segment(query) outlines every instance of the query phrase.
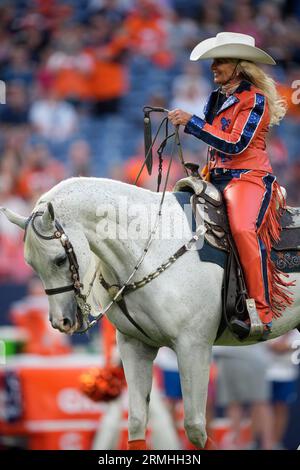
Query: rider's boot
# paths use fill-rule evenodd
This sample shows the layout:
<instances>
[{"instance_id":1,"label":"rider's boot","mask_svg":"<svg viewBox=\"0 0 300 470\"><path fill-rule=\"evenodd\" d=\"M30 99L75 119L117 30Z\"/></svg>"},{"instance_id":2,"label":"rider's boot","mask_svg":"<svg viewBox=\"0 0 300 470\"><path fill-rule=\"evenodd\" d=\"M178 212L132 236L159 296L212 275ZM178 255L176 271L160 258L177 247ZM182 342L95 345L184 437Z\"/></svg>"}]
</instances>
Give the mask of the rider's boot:
<instances>
[{"instance_id":1,"label":"rider's boot","mask_svg":"<svg viewBox=\"0 0 300 470\"><path fill-rule=\"evenodd\" d=\"M248 337L250 333L251 326L250 319L244 320L246 321L241 320L236 317L232 317L230 321L231 330L241 339L244 339Z\"/></svg>"},{"instance_id":2,"label":"rider's boot","mask_svg":"<svg viewBox=\"0 0 300 470\"><path fill-rule=\"evenodd\" d=\"M235 317L233 317L230 321L230 325L232 330L240 339L244 339L248 337L250 333L251 325L250 319L246 319L245 321L239 319ZM271 322L265 323L264 324L263 334L259 340L264 341L268 339L272 331L272 320Z\"/></svg>"}]
</instances>

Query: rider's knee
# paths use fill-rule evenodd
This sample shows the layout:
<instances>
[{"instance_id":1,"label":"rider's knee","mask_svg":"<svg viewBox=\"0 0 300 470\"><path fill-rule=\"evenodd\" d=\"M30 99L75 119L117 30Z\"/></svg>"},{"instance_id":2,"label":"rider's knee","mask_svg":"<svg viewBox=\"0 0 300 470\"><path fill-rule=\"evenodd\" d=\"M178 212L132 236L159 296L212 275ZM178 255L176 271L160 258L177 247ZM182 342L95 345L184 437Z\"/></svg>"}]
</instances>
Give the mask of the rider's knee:
<instances>
[{"instance_id":1,"label":"rider's knee","mask_svg":"<svg viewBox=\"0 0 300 470\"><path fill-rule=\"evenodd\" d=\"M242 223L237 222L231 225L231 230L232 234L235 239L239 239L246 238L254 234L256 235L256 228L255 224L249 224L245 225Z\"/></svg>"}]
</instances>

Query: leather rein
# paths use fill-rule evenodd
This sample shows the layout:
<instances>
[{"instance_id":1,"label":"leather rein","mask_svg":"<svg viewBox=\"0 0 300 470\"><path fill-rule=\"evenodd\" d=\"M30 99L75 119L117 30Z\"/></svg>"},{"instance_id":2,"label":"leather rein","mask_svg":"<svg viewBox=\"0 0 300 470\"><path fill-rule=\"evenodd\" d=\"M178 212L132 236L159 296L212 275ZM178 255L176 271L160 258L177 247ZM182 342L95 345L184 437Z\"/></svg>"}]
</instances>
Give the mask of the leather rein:
<instances>
[{"instance_id":1,"label":"leather rein","mask_svg":"<svg viewBox=\"0 0 300 470\"><path fill-rule=\"evenodd\" d=\"M49 296L74 291L77 305L83 319L77 317L82 326L84 319L87 323L87 327L74 333L85 333L97 323L107 312L116 303L128 320L145 336L150 339L150 337L137 322L133 319L128 311L125 301L124 296L130 292L143 287L157 277L174 263L178 258L191 249L193 245L204 233L202 226L191 239L177 250L166 262L161 264L157 269L139 281L130 283L143 261L150 247L155 235L161 215L162 208L175 147L177 145L180 160L186 173L188 174L183 159L178 130L178 126L172 135L168 135L166 123L166 136L160 147L161 154L166 142L169 138L175 136L174 142L163 191L156 220L145 247L141 256L126 282L121 286L117 284L108 285L101 272L98 279L112 300L97 316L93 316L93 320L88 320L92 309L87 300L90 293L97 275L98 269L97 268L90 283L87 294L82 293L83 285L80 280L79 267L73 246L59 221L54 218L55 232L51 235L45 235L39 232L35 225L35 219L43 215L43 211L38 211L31 214L26 223L24 240L25 238L30 221L34 232L40 238L44 240L59 240L64 250L68 260L72 284L65 286L49 289L45 289L45 293ZM149 144L149 128L144 130L148 133L145 159L141 169L135 182L136 183L144 167L147 163L148 159L152 160L152 149L159 132L164 122L168 123L165 117L161 123L153 141ZM149 115L149 111L165 112L169 111L162 108L155 108L145 107L145 119L150 119ZM150 122L145 122L146 126Z\"/></svg>"}]
</instances>

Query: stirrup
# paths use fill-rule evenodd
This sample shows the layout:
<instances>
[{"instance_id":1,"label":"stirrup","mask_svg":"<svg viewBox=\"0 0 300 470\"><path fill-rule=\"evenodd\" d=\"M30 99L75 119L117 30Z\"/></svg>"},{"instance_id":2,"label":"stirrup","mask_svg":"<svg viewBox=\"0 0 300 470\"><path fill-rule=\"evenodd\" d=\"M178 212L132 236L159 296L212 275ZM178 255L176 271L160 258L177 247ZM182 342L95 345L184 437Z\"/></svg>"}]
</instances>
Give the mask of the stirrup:
<instances>
[{"instance_id":1,"label":"stirrup","mask_svg":"<svg viewBox=\"0 0 300 470\"><path fill-rule=\"evenodd\" d=\"M255 300L252 298L248 299L246 299L246 305L251 324L250 332L249 334L249 338L253 338L259 340L262 336L264 332L264 325L261 320L258 314L256 307Z\"/></svg>"},{"instance_id":2,"label":"stirrup","mask_svg":"<svg viewBox=\"0 0 300 470\"><path fill-rule=\"evenodd\" d=\"M239 340L250 339L263 340L264 332L264 325L261 321L257 312L255 303L255 299L246 299L246 304L247 310L249 317L249 321L242 321L235 317L232 318L230 322L231 331L237 336Z\"/></svg>"}]
</instances>

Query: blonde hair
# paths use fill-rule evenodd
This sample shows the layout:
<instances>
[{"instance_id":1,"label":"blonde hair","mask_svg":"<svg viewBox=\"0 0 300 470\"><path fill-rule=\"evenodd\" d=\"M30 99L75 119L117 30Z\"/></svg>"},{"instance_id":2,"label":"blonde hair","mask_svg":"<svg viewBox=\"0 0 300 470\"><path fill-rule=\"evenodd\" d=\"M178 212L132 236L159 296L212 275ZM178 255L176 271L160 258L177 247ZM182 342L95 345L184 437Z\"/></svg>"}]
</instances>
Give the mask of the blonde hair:
<instances>
[{"instance_id":1,"label":"blonde hair","mask_svg":"<svg viewBox=\"0 0 300 470\"><path fill-rule=\"evenodd\" d=\"M270 126L278 125L285 115L287 110L287 104L285 99L280 96L276 88L276 85L274 80L262 70L259 66L252 62L245 60L240 60L237 66L237 72L244 78L249 81L255 86L261 90L267 99L269 109L270 121Z\"/></svg>"}]
</instances>

